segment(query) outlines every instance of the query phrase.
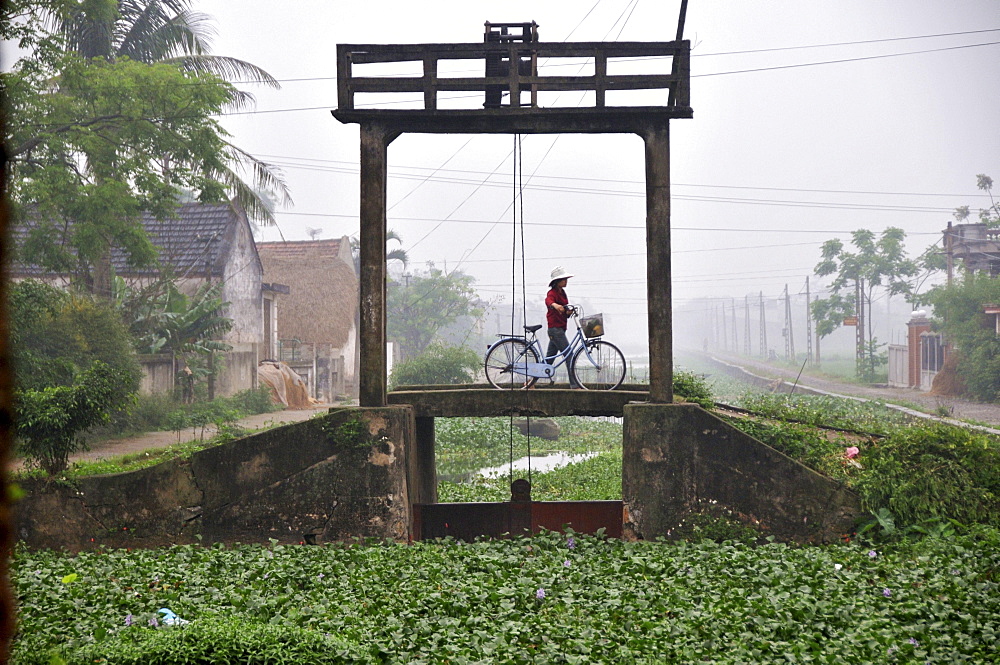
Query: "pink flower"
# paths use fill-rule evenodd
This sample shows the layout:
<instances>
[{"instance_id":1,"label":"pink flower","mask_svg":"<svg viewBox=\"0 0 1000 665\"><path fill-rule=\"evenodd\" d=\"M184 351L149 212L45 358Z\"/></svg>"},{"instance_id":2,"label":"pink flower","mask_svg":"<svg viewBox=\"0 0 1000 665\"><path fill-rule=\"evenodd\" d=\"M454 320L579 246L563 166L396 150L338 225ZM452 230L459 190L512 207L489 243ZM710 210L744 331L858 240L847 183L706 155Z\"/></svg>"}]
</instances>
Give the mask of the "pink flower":
<instances>
[{"instance_id":1,"label":"pink flower","mask_svg":"<svg viewBox=\"0 0 1000 665\"><path fill-rule=\"evenodd\" d=\"M845 455L848 459L853 459L858 457L860 453L859 447L853 446L846 448Z\"/></svg>"}]
</instances>

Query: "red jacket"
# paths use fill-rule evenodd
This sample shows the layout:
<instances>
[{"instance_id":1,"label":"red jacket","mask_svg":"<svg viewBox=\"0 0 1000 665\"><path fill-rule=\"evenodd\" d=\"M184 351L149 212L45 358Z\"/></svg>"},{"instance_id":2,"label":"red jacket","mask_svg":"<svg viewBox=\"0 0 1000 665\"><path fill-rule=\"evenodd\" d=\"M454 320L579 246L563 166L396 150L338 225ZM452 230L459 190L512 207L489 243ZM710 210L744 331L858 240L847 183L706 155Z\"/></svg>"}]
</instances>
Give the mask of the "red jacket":
<instances>
[{"instance_id":1,"label":"red jacket","mask_svg":"<svg viewBox=\"0 0 1000 665\"><path fill-rule=\"evenodd\" d=\"M553 304L559 304L565 307L569 304L568 298L563 288L553 287L548 291L545 302L547 309L547 326L550 328L567 328L568 315L565 311L561 312L552 307Z\"/></svg>"}]
</instances>

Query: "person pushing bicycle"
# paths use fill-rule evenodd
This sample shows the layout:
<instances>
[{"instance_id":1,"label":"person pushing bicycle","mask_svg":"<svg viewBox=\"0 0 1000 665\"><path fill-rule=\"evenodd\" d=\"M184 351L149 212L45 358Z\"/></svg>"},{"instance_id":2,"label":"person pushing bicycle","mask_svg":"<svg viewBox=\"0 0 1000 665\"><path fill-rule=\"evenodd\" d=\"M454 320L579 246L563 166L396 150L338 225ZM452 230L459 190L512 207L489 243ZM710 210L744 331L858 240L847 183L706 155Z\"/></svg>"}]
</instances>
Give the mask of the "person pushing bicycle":
<instances>
[{"instance_id":1,"label":"person pushing bicycle","mask_svg":"<svg viewBox=\"0 0 1000 665\"><path fill-rule=\"evenodd\" d=\"M557 266L551 272L548 292L545 299L549 341L546 356L551 358L568 347L567 329L568 319L573 310L569 304L568 297L565 291L568 281L573 275L569 273L561 266ZM568 371L570 388L575 389L582 387L576 382L573 371ZM545 361L552 365L551 360Z\"/></svg>"}]
</instances>

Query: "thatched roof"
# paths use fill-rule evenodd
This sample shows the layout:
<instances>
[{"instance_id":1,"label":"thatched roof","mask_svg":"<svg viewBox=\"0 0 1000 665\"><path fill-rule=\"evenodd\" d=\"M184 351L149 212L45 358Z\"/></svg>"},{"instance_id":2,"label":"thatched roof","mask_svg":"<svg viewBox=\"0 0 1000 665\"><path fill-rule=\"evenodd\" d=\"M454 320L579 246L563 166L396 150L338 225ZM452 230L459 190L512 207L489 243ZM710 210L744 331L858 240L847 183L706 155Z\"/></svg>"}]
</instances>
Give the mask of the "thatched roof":
<instances>
[{"instance_id":1,"label":"thatched roof","mask_svg":"<svg viewBox=\"0 0 1000 665\"><path fill-rule=\"evenodd\" d=\"M350 256L349 240L345 237L339 240L328 240L258 243L257 247L264 269L264 281L287 285L291 292L278 300L278 336L283 339L297 338L303 342L328 343L341 348L347 344L358 301L358 282Z\"/></svg>"}]
</instances>

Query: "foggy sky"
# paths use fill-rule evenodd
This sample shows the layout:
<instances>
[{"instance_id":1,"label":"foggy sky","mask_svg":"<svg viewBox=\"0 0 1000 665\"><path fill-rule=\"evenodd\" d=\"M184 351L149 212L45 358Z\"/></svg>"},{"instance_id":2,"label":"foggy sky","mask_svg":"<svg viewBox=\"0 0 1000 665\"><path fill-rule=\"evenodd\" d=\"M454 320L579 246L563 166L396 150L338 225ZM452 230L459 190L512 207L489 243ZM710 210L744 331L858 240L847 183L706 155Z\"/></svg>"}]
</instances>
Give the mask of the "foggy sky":
<instances>
[{"instance_id":1,"label":"foggy sky","mask_svg":"<svg viewBox=\"0 0 1000 665\"><path fill-rule=\"evenodd\" d=\"M938 240L956 205L985 206L987 201L975 187L975 174L990 173L1000 184L1000 129L995 86L1000 77L1000 4L994 0L880 2L850 0L833 3L797 0L721 2L690 1L685 35L693 44L691 97L694 119L672 121L673 275L675 309L682 312L691 298L742 298L746 293L776 298L786 285L796 294L819 259L820 243L859 228L901 227L907 232L912 256ZM256 112L223 118L237 145L282 167L296 205L278 213L279 229L263 229L262 239L308 239L308 229L322 229L320 238L358 234L358 127L340 124L329 114L336 106L335 56L337 43L480 42L485 21L538 21L542 41L668 41L674 37L679 3L623 0L468 2L204 0L197 6L216 20L214 52L250 60L283 81L281 91L241 86L257 94ZM551 268L561 264L577 275L568 290L603 311L611 339L641 344L645 339L644 169L642 141L633 135L523 137L525 268L528 299L542 298ZM389 146L389 226L401 235L415 271L431 260L440 268L460 268L477 278L481 295L505 306L521 293L520 270L512 244L512 136L404 135Z\"/></svg>"}]
</instances>

